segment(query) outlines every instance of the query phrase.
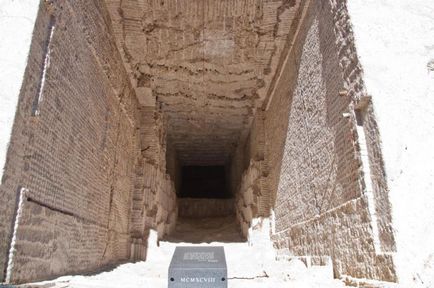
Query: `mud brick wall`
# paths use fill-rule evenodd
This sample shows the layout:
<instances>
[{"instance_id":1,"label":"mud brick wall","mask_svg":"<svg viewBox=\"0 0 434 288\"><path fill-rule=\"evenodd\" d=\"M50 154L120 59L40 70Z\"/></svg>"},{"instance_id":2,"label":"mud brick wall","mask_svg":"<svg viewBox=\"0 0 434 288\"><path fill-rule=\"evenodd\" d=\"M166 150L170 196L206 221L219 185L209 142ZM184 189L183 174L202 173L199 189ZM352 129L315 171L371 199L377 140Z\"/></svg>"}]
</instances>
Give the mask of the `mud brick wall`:
<instances>
[{"instance_id":1,"label":"mud brick wall","mask_svg":"<svg viewBox=\"0 0 434 288\"><path fill-rule=\"evenodd\" d=\"M277 229L281 230L322 213L360 195L359 178L359 165L352 140L352 124L348 118L343 117L343 113L348 112L349 99L339 95L343 83L339 76L339 69L336 50L333 50L334 44L334 34L326 19L322 19L324 13L319 13L309 25L301 56L298 77L292 99L288 120L288 125L283 153L279 183L277 191L277 203L276 207Z\"/></svg>"},{"instance_id":2,"label":"mud brick wall","mask_svg":"<svg viewBox=\"0 0 434 288\"><path fill-rule=\"evenodd\" d=\"M367 201L365 197L361 197L356 199L349 201L335 209L332 209L318 216L303 222L298 223L285 230L273 235L273 239L275 242L275 247L279 249L289 249L290 255L305 256L331 256L335 277L342 277L346 275L356 278L377 279L394 282L397 280L393 259L389 254L377 254L373 245L371 223L367 205Z\"/></svg>"},{"instance_id":3,"label":"mud brick wall","mask_svg":"<svg viewBox=\"0 0 434 288\"><path fill-rule=\"evenodd\" d=\"M276 87L266 114L266 160L270 168L268 179L272 191L276 191L274 205L276 220L276 234L272 236L278 249L287 249L295 255L331 256L334 264L335 276L349 275L353 277L397 281L392 257L377 250L374 244L376 235L372 223L373 208L369 204L357 133L354 109L364 96L362 76L355 51L351 45L352 35L345 4L328 1L312 1L299 29L295 46L291 50L281 76L276 83ZM370 121L364 131L375 135L375 125ZM372 179L382 179L377 170L371 169ZM377 165L381 157L370 158L371 166ZM386 216L379 220L389 223Z\"/></svg>"},{"instance_id":4,"label":"mud brick wall","mask_svg":"<svg viewBox=\"0 0 434 288\"><path fill-rule=\"evenodd\" d=\"M10 262L8 275L10 282L15 283L44 279L63 274L89 271L129 258L129 218L135 166L139 151L139 136L137 132L137 101L112 36L111 24L102 1L62 1L42 1L35 29L24 83L22 88L9 151L5 174L0 190L1 205L0 232L0 257L2 272L6 270L6 260ZM16 252L8 256L14 224L16 224L14 248ZM17 214L20 187L24 187L27 191L19 208L22 213Z\"/></svg>"},{"instance_id":5,"label":"mud brick wall","mask_svg":"<svg viewBox=\"0 0 434 288\"><path fill-rule=\"evenodd\" d=\"M169 175L163 172L155 166L148 163L144 163L142 168L143 172L142 176L143 182L141 190L136 193L133 199L133 206L131 220L131 227L132 235L137 238L141 238L148 233L146 232L150 229L158 230L159 234L157 235L161 238L172 229L176 221L177 214L176 196L174 184Z\"/></svg>"},{"instance_id":6,"label":"mud brick wall","mask_svg":"<svg viewBox=\"0 0 434 288\"><path fill-rule=\"evenodd\" d=\"M167 144L167 131L166 133L167 123L163 115L156 107L148 106L141 106L139 110L140 128L140 155L136 169L136 175L131 206L130 231L132 239L131 246L131 260L146 260L147 250L149 246L148 237L151 229L156 231L157 237L160 239L173 230L176 223L178 212L177 207L175 186L176 174L176 154ZM173 172L171 176L168 172Z\"/></svg>"},{"instance_id":7,"label":"mud brick wall","mask_svg":"<svg viewBox=\"0 0 434 288\"><path fill-rule=\"evenodd\" d=\"M268 186L268 182L266 178L269 169L264 160L265 146L265 133L264 118L265 114L260 110L258 110L254 119L253 119L249 133L245 142L240 142L234 153L230 167L231 179L231 188L235 198L235 206L238 219L241 225L241 231L246 231L250 225L250 221L254 218L260 216L264 217L269 216L271 199ZM255 190L255 196L253 197L251 189ZM249 216L244 215L246 212Z\"/></svg>"},{"instance_id":8,"label":"mud brick wall","mask_svg":"<svg viewBox=\"0 0 434 288\"><path fill-rule=\"evenodd\" d=\"M221 9L214 2L194 1L192 6L202 8L207 3L216 10L236 12L233 18L208 16L209 9L190 9L186 19L170 13L176 0L160 6L162 19L146 18L153 6L135 1L108 0L111 21L103 1L91 0L42 1L21 93L0 191L0 198L4 201L0 207L0 277L15 283L44 279L64 274L86 272L127 259L141 260L146 257L146 237L150 229L156 230L159 238L173 230L177 215L176 187L180 162L208 164L217 160L227 167L230 188L235 197L237 217L245 236L256 216L268 216L271 207L275 212L275 233L273 237L276 248L301 256L331 256L336 275L396 281L393 261L388 253L395 249L378 129L373 109L364 89L362 71L354 48L350 22L344 1L272 1L257 5L248 1L234 9ZM214 25L239 29L239 43L249 43L230 58L209 52L194 36L205 24L197 20L191 28L192 18L210 19ZM164 25L157 24L173 16L169 23L188 24L188 42L158 40L177 39L162 31ZM203 94L204 78L215 80L206 90L214 114L190 100ZM139 93L156 98L156 107L139 107L135 93ZM189 51L180 62L180 51L169 55L167 47ZM207 66L197 64L195 55L201 52L206 58ZM242 27L258 20L258 29L250 31ZM208 33L219 35L223 30L210 27ZM219 25L229 23L241 18L243 25ZM154 40L143 50L148 35ZM265 53L261 59L256 59L259 50ZM251 11L243 16L244 4ZM194 134L199 124L203 132ZM215 122L224 128L215 130ZM159 44L167 48L156 49Z\"/></svg>"},{"instance_id":9,"label":"mud brick wall","mask_svg":"<svg viewBox=\"0 0 434 288\"><path fill-rule=\"evenodd\" d=\"M233 215L234 213L234 199L212 199L190 198L179 198L177 201L178 205L179 215L181 217L191 217L195 218L210 217L219 217Z\"/></svg>"},{"instance_id":10,"label":"mud brick wall","mask_svg":"<svg viewBox=\"0 0 434 288\"><path fill-rule=\"evenodd\" d=\"M252 220L256 217L258 217L258 200L261 195L261 167L259 162L252 161L248 168L244 172L241 179L241 184L238 192L235 199L236 217L240 227L243 237L248 237L248 231L251 226Z\"/></svg>"}]
</instances>

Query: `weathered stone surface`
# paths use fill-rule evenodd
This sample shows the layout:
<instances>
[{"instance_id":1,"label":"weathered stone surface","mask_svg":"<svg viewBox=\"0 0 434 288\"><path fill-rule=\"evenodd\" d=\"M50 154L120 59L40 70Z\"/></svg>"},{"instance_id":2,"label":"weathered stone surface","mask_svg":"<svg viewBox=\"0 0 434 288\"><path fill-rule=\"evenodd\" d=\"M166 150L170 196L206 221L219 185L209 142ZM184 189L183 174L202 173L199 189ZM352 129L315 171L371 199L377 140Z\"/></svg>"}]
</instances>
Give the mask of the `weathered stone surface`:
<instances>
[{"instance_id":1,"label":"weathered stone surface","mask_svg":"<svg viewBox=\"0 0 434 288\"><path fill-rule=\"evenodd\" d=\"M178 158L187 165L198 165L210 163L214 165L223 165L227 163L243 131L248 128L256 108L260 106L276 69L288 35L290 26L298 8L299 1L204 1L200 0L188 1L166 1L106 0L111 16L118 45L135 88L140 91L145 87L151 89L161 110L168 116L168 136L178 152Z\"/></svg>"},{"instance_id":2,"label":"weathered stone surface","mask_svg":"<svg viewBox=\"0 0 434 288\"><path fill-rule=\"evenodd\" d=\"M9 260L13 269L8 272L9 280L14 283L43 279L57 275L97 269L129 258L129 221L135 163L139 155L138 120L137 101L111 33L110 23L104 7L98 1L46 1L41 3L39 15L35 28L31 50L18 108L4 180L0 186L1 206L1 242L9 244L16 252L6 257L9 247L1 247L1 258ZM22 217L13 219L17 207L16 199L21 186L28 190L22 209ZM11 244L12 226L13 221L17 222L16 242ZM37 89L44 83L40 98ZM46 71L45 78L41 78L42 71Z\"/></svg>"},{"instance_id":3,"label":"weathered stone surface","mask_svg":"<svg viewBox=\"0 0 434 288\"><path fill-rule=\"evenodd\" d=\"M265 156L270 168L269 183L271 190L277 192L275 200L276 233L273 237L279 249L288 249L296 255L327 255L333 258L335 276L348 275L358 278L364 277L396 282L396 274L392 257L386 253L394 246L392 231L384 232L391 223L386 190L377 190L373 202L377 204L377 213L380 230L387 236L378 241L374 226L373 209L368 202L369 197L360 152L360 146L354 110L364 93L361 71L354 48L351 43L352 36L344 1L338 3L325 1L322 5L313 2L298 33L299 39L289 55L280 79L276 86L265 121L269 125L266 133L268 142ZM363 130L373 135L368 144L374 156L370 156L370 167L381 167L381 154L375 140L378 131L373 123L368 123ZM383 184L385 180L380 169L375 168L370 176ZM282 115L289 120L282 125L276 115ZM381 240L382 250L377 250L374 243ZM295 62L297 73L289 72ZM368 111L368 121L372 121L373 113ZM381 183L376 187L385 187Z\"/></svg>"},{"instance_id":4,"label":"weathered stone surface","mask_svg":"<svg viewBox=\"0 0 434 288\"><path fill-rule=\"evenodd\" d=\"M157 250L156 243L146 243L150 234L155 242L173 231L178 216L208 216L235 212L243 237L247 236L255 221L275 215L274 225L262 229L271 231L275 247L301 257L331 258L335 275L397 281L392 255L395 246L377 124L372 106L364 90L362 72L353 43L351 28L344 1L179 1L142 1L136 0L62 1L42 1L35 29L30 56L20 98L4 175L0 188L0 197L4 203L0 208L0 267L9 268L5 274L14 283L44 279L56 275L89 271L124 260L145 260L147 246ZM183 165L225 165L227 182L235 200L209 200L205 206L201 200L175 199L182 182L180 171ZM17 203L19 195L24 195L22 204Z\"/></svg>"},{"instance_id":5,"label":"weathered stone surface","mask_svg":"<svg viewBox=\"0 0 434 288\"><path fill-rule=\"evenodd\" d=\"M177 200L178 208L178 213L180 217L192 217L196 218L213 217L220 217L232 215L234 214L234 199L211 199L189 198L180 198Z\"/></svg>"}]
</instances>

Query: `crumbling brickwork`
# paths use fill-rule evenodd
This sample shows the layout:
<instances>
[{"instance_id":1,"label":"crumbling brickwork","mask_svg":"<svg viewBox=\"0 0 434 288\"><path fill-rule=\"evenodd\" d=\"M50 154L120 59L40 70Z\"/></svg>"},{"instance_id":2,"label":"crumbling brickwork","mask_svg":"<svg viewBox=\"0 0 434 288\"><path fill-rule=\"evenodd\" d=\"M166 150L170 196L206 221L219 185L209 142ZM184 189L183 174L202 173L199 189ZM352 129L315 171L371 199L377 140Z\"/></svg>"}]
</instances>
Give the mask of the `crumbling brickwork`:
<instances>
[{"instance_id":1,"label":"crumbling brickwork","mask_svg":"<svg viewBox=\"0 0 434 288\"><path fill-rule=\"evenodd\" d=\"M370 217L366 197L360 197L328 211L318 216L302 222L298 223L283 231L279 231L273 237L276 248L290 251L284 251L293 255L302 256L306 255L311 256L331 256L333 263L335 277L342 277L346 275L356 278L378 279L384 281L397 282L396 273L391 255L383 254L376 254L373 244L373 239Z\"/></svg>"},{"instance_id":2,"label":"crumbling brickwork","mask_svg":"<svg viewBox=\"0 0 434 288\"><path fill-rule=\"evenodd\" d=\"M358 165L351 139L351 123L342 115L348 108L349 100L339 96L339 78L335 77L336 73L327 73L332 63L326 63L327 59L323 59L329 55L336 58L332 50L322 52L320 48L321 43L319 21L316 19L311 25L308 32L300 61L299 75L291 104L288 125L277 193L276 217L278 230L286 229L292 225L313 217L356 197L360 194L357 175L358 171Z\"/></svg>"},{"instance_id":3,"label":"crumbling brickwork","mask_svg":"<svg viewBox=\"0 0 434 288\"><path fill-rule=\"evenodd\" d=\"M161 105L162 111L169 116L168 132L172 143L178 151L178 158L187 165L223 165L230 161L230 157L242 134L248 130L256 107L260 106L275 70L279 63L281 53L289 33L289 29L300 1L258 1L254 0L216 1L211 0L167 1L105 0L112 18L116 39L138 97L145 99L152 99Z\"/></svg>"},{"instance_id":4,"label":"crumbling brickwork","mask_svg":"<svg viewBox=\"0 0 434 288\"><path fill-rule=\"evenodd\" d=\"M258 203L261 196L261 181L264 181L261 172L260 162L252 162L250 166L245 170L242 176L240 185L238 193L236 195L236 212L237 220L240 226L241 232L244 238L248 236L248 230L251 226L252 220L259 216L259 211Z\"/></svg>"},{"instance_id":5,"label":"crumbling brickwork","mask_svg":"<svg viewBox=\"0 0 434 288\"><path fill-rule=\"evenodd\" d=\"M332 257L336 276L347 275L358 278L370 278L396 282L396 274L391 256L376 250L374 243L377 237L372 224L372 208L369 204L357 133L354 109L364 96L363 82L355 51L351 45L352 36L345 4L326 1L312 3L299 31L299 46L294 47L283 70L290 69L290 65L298 64L296 77L284 72L276 85L275 93L271 101L266 119L274 129L269 129L267 139L271 139L267 146L266 157L270 164L270 185L277 191L274 209L276 214L276 233L273 238L278 249L287 249L295 255L328 255ZM385 208L380 208L383 213L379 220L385 229L390 228L390 216ZM393 235L388 230L382 242L393 246ZM370 158L371 165L381 165L381 157L378 148L376 158ZM384 181L378 168L370 174L378 181ZM382 198L376 195L376 202L381 199L387 201L380 207L388 207L387 195L383 189ZM371 124L364 130L373 135L377 135L375 126ZM277 116L286 116L287 122L279 124ZM374 144L378 137L370 142Z\"/></svg>"},{"instance_id":6,"label":"crumbling brickwork","mask_svg":"<svg viewBox=\"0 0 434 288\"><path fill-rule=\"evenodd\" d=\"M148 244L147 239L151 229L155 231L159 240L173 230L175 225L178 214L174 178L174 172L172 176L166 173L166 158L169 158L169 163L175 161L175 155L168 155L172 157L167 157L166 128L166 122L163 115L154 106L140 106L139 110L140 128L140 142L141 146L140 151L139 164L136 168L136 175L132 200L130 223L130 231L132 239L131 246L131 260L146 260Z\"/></svg>"},{"instance_id":7,"label":"crumbling brickwork","mask_svg":"<svg viewBox=\"0 0 434 288\"><path fill-rule=\"evenodd\" d=\"M257 111L256 115L253 121L246 141L243 146L240 142L234 155L231 165L231 184L233 192L235 196L235 209L238 221L240 225L241 232L246 238L248 229L251 225L252 219L259 217L266 217L270 215L270 206L271 200L267 178L269 169L264 159L265 153L265 137L264 114L262 111Z\"/></svg>"},{"instance_id":8,"label":"crumbling brickwork","mask_svg":"<svg viewBox=\"0 0 434 288\"><path fill-rule=\"evenodd\" d=\"M225 216L234 212L244 238L255 223L270 223L266 217L275 215L275 227L263 226L273 231L272 239L276 248L296 256L316 256L333 260L335 275L396 281L393 259L389 253L395 250L388 192L380 146L380 139L372 104L364 88L362 70L358 62L345 1L253 1L211 1L60 0L41 2L26 73L20 96L4 174L0 187L0 276L13 283L39 280L68 273L88 272L124 260L145 260L147 248L153 246L146 242L150 233L156 241L173 231L178 216L191 217ZM227 188L233 193L233 200L176 199L176 190L180 190L181 166L225 166Z\"/></svg>"},{"instance_id":9,"label":"crumbling brickwork","mask_svg":"<svg viewBox=\"0 0 434 288\"><path fill-rule=\"evenodd\" d=\"M43 279L57 275L92 270L129 258L129 217L134 174L134 167L138 154L139 139L136 131L137 123L137 102L114 41L108 16L102 3L97 1L42 1L39 15L35 28L30 56L18 108L4 178L0 189L2 202L1 209L1 261L9 260L7 276L12 283ZM15 217L19 187L24 187L27 191L22 204L20 217ZM11 237L15 232L15 243L11 243ZM8 255L10 247L16 252ZM14 233L12 228L16 221L17 225ZM1 268L7 268L4 261Z\"/></svg>"},{"instance_id":10,"label":"crumbling brickwork","mask_svg":"<svg viewBox=\"0 0 434 288\"><path fill-rule=\"evenodd\" d=\"M179 217L195 218L214 217L222 217L234 215L234 199L212 199L190 198L179 198L177 202L178 203Z\"/></svg>"}]
</instances>

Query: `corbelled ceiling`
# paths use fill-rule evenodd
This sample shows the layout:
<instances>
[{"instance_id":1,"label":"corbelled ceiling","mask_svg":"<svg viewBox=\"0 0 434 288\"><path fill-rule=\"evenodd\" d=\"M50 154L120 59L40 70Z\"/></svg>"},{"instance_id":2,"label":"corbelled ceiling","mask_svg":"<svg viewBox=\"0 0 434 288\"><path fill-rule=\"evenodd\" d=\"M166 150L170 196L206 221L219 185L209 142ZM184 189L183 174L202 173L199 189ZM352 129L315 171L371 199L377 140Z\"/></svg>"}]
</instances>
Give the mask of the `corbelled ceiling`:
<instances>
[{"instance_id":1,"label":"corbelled ceiling","mask_svg":"<svg viewBox=\"0 0 434 288\"><path fill-rule=\"evenodd\" d=\"M287 40L291 24L298 8L298 3L294 0L274 1L246 0L106 0L118 44L139 99L145 105L157 105L167 117L169 143L175 147L179 159L185 165L225 164L241 136L246 134L256 108L261 106L280 60L284 44Z\"/></svg>"}]
</instances>

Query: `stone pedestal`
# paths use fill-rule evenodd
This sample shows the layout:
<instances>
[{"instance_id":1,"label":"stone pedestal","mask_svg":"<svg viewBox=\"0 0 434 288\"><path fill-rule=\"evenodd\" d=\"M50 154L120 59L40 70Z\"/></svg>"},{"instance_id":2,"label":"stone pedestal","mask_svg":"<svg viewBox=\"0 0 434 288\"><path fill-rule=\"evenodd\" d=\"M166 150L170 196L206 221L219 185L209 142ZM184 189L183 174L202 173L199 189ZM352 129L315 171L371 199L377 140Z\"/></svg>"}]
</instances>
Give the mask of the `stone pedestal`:
<instances>
[{"instance_id":1,"label":"stone pedestal","mask_svg":"<svg viewBox=\"0 0 434 288\"><path fill-rule=\"evenodd\" d=\"M169 269L168 284L169 288L212 288L216 287L223 288L227 288L227 270L225 256L223 247L176 247Z\"/></svg>"}]
</instances>

